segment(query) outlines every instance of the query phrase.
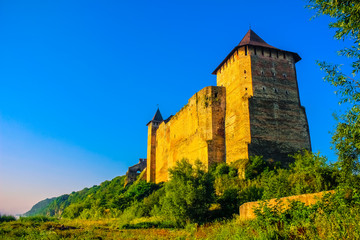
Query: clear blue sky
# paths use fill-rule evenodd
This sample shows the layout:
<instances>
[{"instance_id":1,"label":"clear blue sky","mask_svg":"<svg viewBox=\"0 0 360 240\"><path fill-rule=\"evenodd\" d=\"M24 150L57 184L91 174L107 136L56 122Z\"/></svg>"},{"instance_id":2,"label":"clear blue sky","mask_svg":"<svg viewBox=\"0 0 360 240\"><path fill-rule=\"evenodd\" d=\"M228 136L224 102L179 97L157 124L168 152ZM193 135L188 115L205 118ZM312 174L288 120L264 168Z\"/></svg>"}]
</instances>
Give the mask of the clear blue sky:
<instances>
[{"instance_id":1,"label":"clear blue sky","mask_svg":"<svg viewBox=\"0 0 360 240\"><path fill-rule=\"evenodd\" d=\"M339 108L333 89L322 80L323 74L315 64L316 59L341 62L336 53L345 43L333 40L333 31L328 29L329 18L323 17L310 21L313 12L304 8L306 1L265 0L243 1L115 1L68 0L56 1L0 0L0 208L1 213L22 213L30 209L33 204L45 198L57 196L91 186L124 174L129 166L146 157L147 124L159 106L164 118L176 113L190 97L205 86L216 85L216 77L211 73L248 31L249 26L268 43L278 48L298 53L304 59L296 65L302 105L306 107L313 149L335 160L335 155L330 149L331 132L335 123L331 114Z\"/></svg>"}]
</instances>

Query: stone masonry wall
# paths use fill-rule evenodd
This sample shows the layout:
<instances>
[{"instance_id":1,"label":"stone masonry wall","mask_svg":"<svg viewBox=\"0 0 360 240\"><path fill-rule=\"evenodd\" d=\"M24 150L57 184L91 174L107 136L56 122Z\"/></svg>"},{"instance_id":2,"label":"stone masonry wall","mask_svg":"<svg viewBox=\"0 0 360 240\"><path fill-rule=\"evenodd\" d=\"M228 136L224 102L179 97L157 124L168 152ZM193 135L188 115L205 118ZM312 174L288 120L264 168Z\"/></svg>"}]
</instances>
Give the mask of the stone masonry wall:
<instances>
[{"instance_id":1,"label":"stone masonry wall","mask_svg":"<svg viewBox=\"0 0 360 240\"><path fill-rule=\"evenodd\" d=\"M300 104L294 58L292 53L257 47L255 55L255 47L250 47L253 88L253 97L249 99L249 104L251 136L251 143L249 146L249 155L262 155L266 159L274 159L286 163L292 159L287 155L303 149L311 150L309 130L304 108Z\"/></svg>"},{"instance_id":2,"label":"stone masonry wall","mask_svg":"<svg viewBox=\"0 0 360 240\"><path fill-rule=\"evenodd\" d=\"M217 85L226 87L226 115L225 124L226 158L226 162L230 163L237 160L248 158L248 145L251 141L250 128L249 103L248 99L253 95L251 59L247 51L246 47L241 47L233 54L217 73Z\"/></svg>"},{"instance_id":3,"label":"stone masonry wall","mask_svg":"<svg viewBox=\"0 0 360 240\"><path fill-rule=\"evenodd\" d=\"M310 194L295 195L293 196L285 197L277 199L276 198L268 200L265 200L268 202L268 206L271 207L275 206L277 204L282 204L282 209L284 210L288 208L290 201L299 201L305 203L305 205L312 205L322 198L325 194L330 193L334 193L333 189L332 191L328 191ZM260 206L260 204L265 201L256 201L254 202L249 202L242 204L239 208L239 214L240 220L251 220L255 218L256 218L256 216L254 212L254 209Z\"/></svg>"},{"instance_id":4,"label":"stone masonry wall","mask_svg":"<svg viewBox=\"0 0 360 240\"><path fill-rule=\"evenodd\" d=\"M224 134L225 104L225 89L222 87L206 87L189 99L188 104L183 107L168 123L162 122L156 132L155 144L156 148L156 168L149 171L155 171L155 181L156 183L168 180L168 169L173 167L176 162L184 158L189 160L192 165L196 160L200 160L207 168L212 162L221 162L225 161L225 143Z\"/></svg>"}]
</instances>

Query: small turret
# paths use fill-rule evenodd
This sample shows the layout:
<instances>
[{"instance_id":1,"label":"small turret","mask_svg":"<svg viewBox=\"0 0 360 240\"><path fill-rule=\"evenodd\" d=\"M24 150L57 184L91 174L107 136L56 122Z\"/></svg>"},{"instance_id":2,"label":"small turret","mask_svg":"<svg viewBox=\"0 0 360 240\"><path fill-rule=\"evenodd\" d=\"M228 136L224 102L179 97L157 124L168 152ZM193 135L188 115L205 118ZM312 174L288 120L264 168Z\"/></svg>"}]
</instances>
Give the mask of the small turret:
<instances>
[{"instance_id":1,"label":"small turret","mask_svg":"<svg viewBox=\"0 0 360 240\"><path fill-rule=\"evenodd\" d=\"M156 160L156 131L161 123L164 121L161 114L159 109L158 108L154 116L151 121L148 122L146 126L148 126L148 137L147 156L147 160L148 158L147 165L147 181L155 182L155 178Z\"/></svg>"},{"instance_id":2,"label":"small turret","mask_svg":"<svg viewBox=\"0 0 360 240\"><path fill-rule=\"evenodd\" d=\"M153 126L158 126L162 121L163 123L163 119L161 114L159 108L158 108L152 120L148 122L146 126L147 126L151 123L153 123Z\"/></svg>"}]
</instances>

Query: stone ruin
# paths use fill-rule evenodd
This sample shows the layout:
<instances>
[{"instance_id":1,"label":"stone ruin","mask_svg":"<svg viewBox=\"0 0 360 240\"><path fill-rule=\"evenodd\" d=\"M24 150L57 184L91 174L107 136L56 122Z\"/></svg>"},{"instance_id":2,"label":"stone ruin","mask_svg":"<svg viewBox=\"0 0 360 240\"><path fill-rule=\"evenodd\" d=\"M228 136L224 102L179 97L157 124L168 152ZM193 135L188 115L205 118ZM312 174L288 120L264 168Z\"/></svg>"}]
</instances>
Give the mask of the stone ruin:
<instances>
[{"instance_id":1,"label":"stone ruin","mask_svg":"<svg viewBox=\"0 0 360 240\"><path fill-rule=\"evenodd\" d=\"M126 173L126 181L125 185L129 184L137 180L138 176L145 170L146 170L147 164L147 159L140 158L138 163L128 168L128 170ZM146 174L143 175L146 177Z\"/></svg>"}]
</instances>

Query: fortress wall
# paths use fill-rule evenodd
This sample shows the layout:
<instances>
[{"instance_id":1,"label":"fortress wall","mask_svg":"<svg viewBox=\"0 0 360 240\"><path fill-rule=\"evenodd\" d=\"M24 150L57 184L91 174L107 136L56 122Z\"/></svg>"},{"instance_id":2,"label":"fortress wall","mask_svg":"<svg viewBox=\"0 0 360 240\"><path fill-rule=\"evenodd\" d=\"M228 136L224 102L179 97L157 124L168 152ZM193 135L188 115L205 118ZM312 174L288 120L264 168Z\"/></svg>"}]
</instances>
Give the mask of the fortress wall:
<instances>
[{"instance_id":1,"label":"fortress wall","mask_svg":"<svg viewBox=\"0 0 360 240\"><path fill-rule=\"evenodd\" d=\"M295 65L293 54L287 52L272 50L270 55L270 49L262 49L258 47L255 56L253 47L249 50L252 51L251 62L254 96L249 101L251 132L251 143L249 146L249 155L263 155L266 159L270 158L284 162L290 161L288 153L294 153L302 149L311 149L308 125L304 108L300 104ZM261 52L264 51L264 56Z\"/></svg>"},{"instance_id":2,"label":"fortress wall","mask_svg":"<svg viewBox=\"0 0 360 240\"><path fill-rule=\"evenodd\" d=\"M248 159L248 145L251 141L250 128L250 122L248 98L253 95L251 64L250 56L245 47L241 47L233 54L217 73L217 85L226 87L226 111L225 128L226 150L226 162L229 163L241 159Z\"/></svg>"},{"instance_id":3,"label":"fortress wall","mask_svg":"<svg viewBox=\"0 0 360 240\"><path fill-rule=\"evenodd\" d=\"M176 162L184 158L189 160L192 165L196 160L200 160L206 167L213 162L223 161L225 155L224 129L223 125L225 117L225 89L220 87L206 87L189 99L188 104L183 107L168 123L162 122L156 132L156 167L155 171L156 179L156 183L168 180L168 168L172 168Z\"/></svg>"}]
</instances>

